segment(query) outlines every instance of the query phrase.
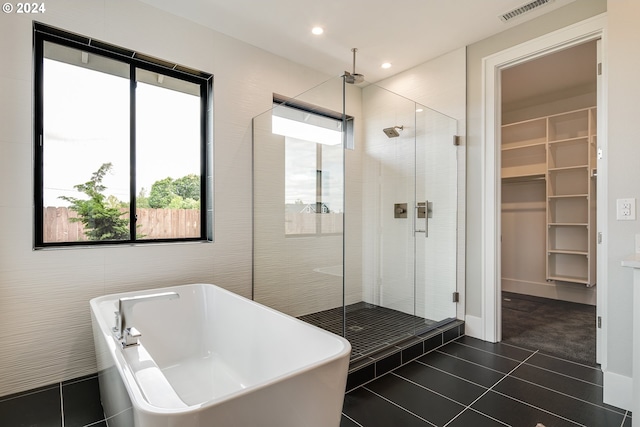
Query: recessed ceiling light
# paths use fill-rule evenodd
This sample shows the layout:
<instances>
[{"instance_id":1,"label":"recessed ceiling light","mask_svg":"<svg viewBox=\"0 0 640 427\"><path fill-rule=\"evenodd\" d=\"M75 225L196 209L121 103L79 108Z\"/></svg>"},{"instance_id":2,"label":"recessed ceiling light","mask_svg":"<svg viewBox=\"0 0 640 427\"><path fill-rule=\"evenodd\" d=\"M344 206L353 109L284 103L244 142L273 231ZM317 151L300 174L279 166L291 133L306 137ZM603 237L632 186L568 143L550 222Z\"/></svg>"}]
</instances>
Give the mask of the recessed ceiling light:
<instances>
[{"instance_id":1,"label":"recessed ceiling light","mask_svg":"<svg viewBox=\"0 0 640 427\"><path fill-rule=\"evenodd\" d=\"M386 69L390 68L392 65L391 63L387 62L386 62L381 65L381 68Z\"/></svg>"},{"instance_id":2,"label":"recessed ceiling light","mask_svg":"<svg viewBox=\"0 0 640 427\"><path fill-rule=\"evenodd\" d=\"M419 113L425 111L421 108L419 108L415 110L417 111L415 112Z\"/></svg>"},{"instance_id":3,"label":"recessed ceiling light","mask_svg":"<svg viewBox=\"0 0 640 427\"><path fill-rule=\"evenodd\" d=\"M313 27L312 30L311 30L314 35L319 35L323 34L324 31L322 27L316 26L317 27Z\"/></svg>"}]
</instances>

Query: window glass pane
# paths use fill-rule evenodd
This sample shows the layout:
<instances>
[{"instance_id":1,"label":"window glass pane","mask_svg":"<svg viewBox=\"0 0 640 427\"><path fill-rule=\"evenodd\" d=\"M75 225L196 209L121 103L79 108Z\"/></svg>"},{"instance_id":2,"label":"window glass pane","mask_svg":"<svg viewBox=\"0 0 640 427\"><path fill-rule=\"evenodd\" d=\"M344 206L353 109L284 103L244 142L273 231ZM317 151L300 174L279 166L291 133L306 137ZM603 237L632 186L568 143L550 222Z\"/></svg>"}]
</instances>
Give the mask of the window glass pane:
<instances>
[{"instance_id":1,"label":"window glass pane","mask_svg":"<svg viewBox=\"0 0 640 427\"><path fill-rule=\"evenodd\" d=\"M201 102L198 85L182 81L163 75L137 69L136 110L136 145L137 239L148 239L198 238L201 234L200 214L201 206Z\"/></svg>"},{"instance_id":2,"label":"window glass pane","mask_svg":"<svg viewBox=\"0 0 640 427\"><path fill-rule=\"evenodd\" d=\"M130 199L129 188L129 80L119 76L128 74L128 65L123 63L78 50L45 43L45 55L43 65L43 243L95 240L129 240L129 222L128 207Z\"/></svg>"},{"instance_id":3,"label":"window glass pane","mask_svg":"<svg viewBox=\"0 0 640 427\"><path fill-rule=\"evenodd\" d=\"M285 141L285 234L307 234L316 233L316 219L317 183L317 169L316 144L311 142L287 137Z\"/></svg>"}]
</instances>

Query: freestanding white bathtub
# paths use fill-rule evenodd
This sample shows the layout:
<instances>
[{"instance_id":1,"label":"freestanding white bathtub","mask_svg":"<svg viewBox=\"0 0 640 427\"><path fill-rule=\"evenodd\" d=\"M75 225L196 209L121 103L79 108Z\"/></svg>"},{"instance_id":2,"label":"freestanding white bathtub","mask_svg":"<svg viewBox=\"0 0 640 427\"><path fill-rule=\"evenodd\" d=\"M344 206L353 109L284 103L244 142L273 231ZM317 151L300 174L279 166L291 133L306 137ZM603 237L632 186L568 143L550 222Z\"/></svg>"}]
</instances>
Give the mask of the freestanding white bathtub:
<instances>
[{"instance_id":1,"label":"freestanding white bathtub","mask_svg":"<svg viewBox=\"0 0 640 427\"><path fill-rule=\"evenodd\" d=\"M92 299L90 304L102 402L110 427L253 427L339 427L351 347L345 339L254 302L213 285L195 284L137 292L110 295ZM178 292L180 299L147 301L136 304L128 322L140 332L139 345L123 348L112 332L120 298L170 291Z\"/></svg>"}]
</instances>

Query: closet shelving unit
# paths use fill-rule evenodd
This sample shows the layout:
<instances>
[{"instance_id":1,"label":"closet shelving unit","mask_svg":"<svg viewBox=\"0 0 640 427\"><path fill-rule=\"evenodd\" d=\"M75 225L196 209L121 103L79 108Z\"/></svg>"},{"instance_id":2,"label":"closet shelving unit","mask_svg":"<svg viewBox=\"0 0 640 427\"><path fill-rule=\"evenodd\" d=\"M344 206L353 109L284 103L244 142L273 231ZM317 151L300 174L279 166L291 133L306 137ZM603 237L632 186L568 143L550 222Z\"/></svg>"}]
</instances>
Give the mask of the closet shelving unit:
<instances>
[{"instance_id":1,"label":"closet shelving unit","mask_svg":"<svg viewBox=\"0 0 640 427\"><path fill-rule=\"evenodd\" d=\"M546 179L547 243L546 274L547 281L573 282L591 286L595 285L596 275L595 249L596 200L595 185L596 167L596 111L593 107L505 125L502 128L502 177L505 181L536 179Z\"/></svg>"}]
</instances>

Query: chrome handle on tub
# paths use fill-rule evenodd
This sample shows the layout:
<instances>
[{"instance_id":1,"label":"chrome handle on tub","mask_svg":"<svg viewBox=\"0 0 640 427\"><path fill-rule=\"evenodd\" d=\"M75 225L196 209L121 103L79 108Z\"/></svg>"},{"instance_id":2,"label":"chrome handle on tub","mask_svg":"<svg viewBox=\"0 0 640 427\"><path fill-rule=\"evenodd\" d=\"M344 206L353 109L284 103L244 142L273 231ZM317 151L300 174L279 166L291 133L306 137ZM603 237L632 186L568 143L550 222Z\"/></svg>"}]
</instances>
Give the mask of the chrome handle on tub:
<instances>
[{"instance_id":1,"label":"chrome handle on tub","mask_svg":"<svg viewBox=\"0 0 640 427\"><path fill-rule=\"evenodd\" d=\"M141 333L134 327L129 327L124 331L124 335L122 344L123 348L132 346L136 346L139 344L137 340L141 337Z\"/></svg>"}]
</instances>

